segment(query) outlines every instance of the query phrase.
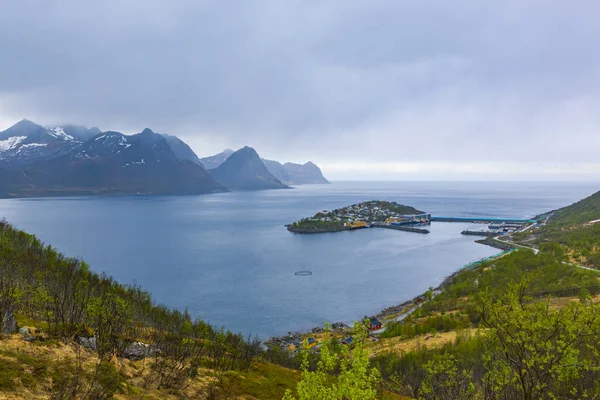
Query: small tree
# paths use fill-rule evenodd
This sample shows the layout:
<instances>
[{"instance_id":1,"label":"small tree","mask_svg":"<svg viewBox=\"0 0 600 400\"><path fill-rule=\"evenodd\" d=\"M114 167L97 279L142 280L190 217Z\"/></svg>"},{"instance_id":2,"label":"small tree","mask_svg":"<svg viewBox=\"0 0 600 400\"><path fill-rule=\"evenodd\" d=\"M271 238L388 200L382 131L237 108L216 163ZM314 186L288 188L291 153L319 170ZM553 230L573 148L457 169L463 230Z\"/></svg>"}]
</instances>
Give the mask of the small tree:
<instances>
[{"instance_id":1,"label":"small tree","mask_svg":"<svg viewBox=\"0 0 600 400\"><path fill-rule=\"evenodd\" d=\"M422 398L427 399L453 400L456 399L473 399L475 396L475 387L471 380L471 371L459 370L457 360L453 355L441 354L436 356L424 365L425 375L421 388Z\"/></svg>"},{"instance_id":2,"label":"small tree","mask_svg":"<svg viewBox=\"0 0 600 400\"><path fill-rule=\"evenodd\" d=\"M329 325L325 324L325 335L321 350L321 359L318 363L316 371L309 371L308 362L308 350L303 350L302 379L297 385L297 400L369 400L378 398L375 386L379 379L379 374L377 370L369 366L368 355L364 348L364 344L368 331L365 323L354 323L354 347L351 352L345 345L337 355L331 351L331 343ZM292 400L296 399L288 389L283 400Z\"/></svg>"},{"instance_id":3,"label":"small tree","mask_svg":"<svg viewBox=\"0 0 600 400\"><path fill-rule=\"evenodd\" d=\"M525 284L510 287L507 294L495 299L488 294L484 294L480 303L481 327L480 339L485 348L484 358L486 366L486 376L484 380L488 386L486 392L503 394L504 398L536 399L541 398L583 398L588 396L591 392L596 393L596 384L591 382L589 377L600 370L597 361L600 356L597 340L600 323L600 311L597 306L588 302L581 303L573 302L559 310L552 309L548 302L532 302L523 296Z\"/></svg>"}]
</instances>

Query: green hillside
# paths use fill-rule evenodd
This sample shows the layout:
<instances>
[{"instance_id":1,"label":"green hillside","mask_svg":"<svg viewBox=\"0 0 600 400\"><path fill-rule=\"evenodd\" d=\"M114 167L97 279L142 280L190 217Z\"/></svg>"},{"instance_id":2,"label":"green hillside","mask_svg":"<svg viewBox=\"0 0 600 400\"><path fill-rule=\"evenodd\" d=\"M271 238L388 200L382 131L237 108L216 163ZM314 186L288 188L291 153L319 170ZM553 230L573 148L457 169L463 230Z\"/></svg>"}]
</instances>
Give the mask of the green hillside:
<instances>
[{"instance_id":1,"label":"green hillside","mask_svg":"<svg viewBox=\"0 0 600 400\"><path fill-rule=\"evenodd\" d=\"M550 228L563 228L585 223L600 219L600 192L596 192L596 193L569 206L559 209L550 220L548 224Z\"/></svg>"}]
</instances>

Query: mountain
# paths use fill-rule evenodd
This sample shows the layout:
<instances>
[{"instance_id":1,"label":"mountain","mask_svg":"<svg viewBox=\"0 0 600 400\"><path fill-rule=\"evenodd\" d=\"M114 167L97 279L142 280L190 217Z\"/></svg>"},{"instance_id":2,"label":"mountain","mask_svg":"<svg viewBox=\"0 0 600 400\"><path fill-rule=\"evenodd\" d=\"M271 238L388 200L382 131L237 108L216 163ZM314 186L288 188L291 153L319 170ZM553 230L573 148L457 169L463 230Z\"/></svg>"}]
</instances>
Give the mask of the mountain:
<instances>
[{"instance_id":1,"label":"mountain","mask_svg":"<svg viewBox=\"0 0 600 400\"><path fill-rule=\"evenodd\" d=\"M327 184L329 183L324 177L319 167L310 161L304 164L286 163L283 166L289 178L290 184Z\"/></svg>"},{"instance_id":2,"label":"mountain","mask_svg":"<svg viewBox=\"0 0 600 400\"><path fill-rule=\"evenodd\" d=\"M61 128L66 134L71 136L82 142L84 142L101 133L100 129L96 127L88 128L84 126L74 125L62 125Z\"/></svg>"},{"instance_id":3,"label":"mountain","mask_svg":"<svg viewBox=\"0 0 600 400\"><path fill-rule=\"evenodd\" d=\"M329 182L323 176L319 167L310 161L304 164L286 163L282 165L282 164L276 161L263 159L263 162L271 174L273 175L282 182L288 185L315 184L328 184Z\"/></svg>"},{"instance_id":4,"label":"mountain","mask_svg":"<svg viewBox=\"0 0 600 400\"><path fill-rule=\"evenodd\" d=\"M222 185L228 188L236 190L251 190L278 189L289 188L270 173L267 169L254 149L246 146L230 155L219 167L208 171L214 179Z\"/></svg>"},{"instance_id":5,"label":"mountain","mask_svg":"<svg viewBox=\"0 0 600 400\"><path fill-rule=\"evenodd\" d=\"M161 134L165 139L177 157L182 160L188 160L193 162L203 167L203 165L199 158L193 150L182 140L175 136L166 134Z\"/></svg>"},{"instance_id":6,"label":"mountain","mask_svg":"<svg viewBox=\"0 0 600 400\"><path fill-rule=\"evenodd\" d=\"M215 155L209 157L201 158L200 160L202 164L207 170L214 169L218 167L226 161L234 152L232 149L227 149L222 152Z\"/></svg>"},{"instance_id":7,"label":"mountain","mask_svg":"<svg viewBox=\"0 0 600 400\"><path fill-rule=\"evenodd\" d=\"M283 164L277 161L265 159L261 159L270 174L274 176L279 181L287 185L314 184L328 184L329 182L324 177L319 167L310 161L304 164L287 163ZM227 149L218 154L200 159L203 166L208 170L217 168L227 160L234 151L230 149Z\"/></svg>"},{"instance_id":8,"label":"mountain","mask_svg":"<svg viewBox=\"0 0 600 400\"><path fill-rule=\"evenodd\" d=\"M19 167L55 157L68 153L82 144L88 138L100 132L97 128L93 128L89 129L71 125L63 127L59 126L43 127L28 120L22 120L6 130L0 133L0 164L9 167Z\"/></svg>"},{"instance_id":9,"label":"mountain","mask_svg":"<svg viewBox=\"0 0 600 400\"><path fill-rule=\"evenodd\" d=\"M289 177L284 167L280 162L266 159L262 159L263 163L269 172L280 181L286 184L293 184L289 181Z\"/></svg>"},{"instance_id":10,"label":"mountain","mask_svg":"<svg viewBox=\"0 0 600 400\"><path fill-rule=\"evenodd\" d=\"M182 160L177 157L164 137L148 129L138 134L128 136L118 132L106 132L96 135L70 153L26 167L21 172L26 181L13 173L10 177L11 186L2 188L0 195L35 196L84 194L197 194L228 191L227 189L215 182L202 167L188 160Z\"/></svg>"},{"instance_id":11,"label":"mountain","mask_svg":"<svg viewBox=\"0 0 600 400\"><path fill-rule=\"evenodd\" d=\"M319 167L310 161L304 164L287 163L283 164L277 161L272 160L262 159L264 164L270 173L283 183L287 185L316 184L328 184L329 182L324 177Z\"/></svg>"}]
</instances>

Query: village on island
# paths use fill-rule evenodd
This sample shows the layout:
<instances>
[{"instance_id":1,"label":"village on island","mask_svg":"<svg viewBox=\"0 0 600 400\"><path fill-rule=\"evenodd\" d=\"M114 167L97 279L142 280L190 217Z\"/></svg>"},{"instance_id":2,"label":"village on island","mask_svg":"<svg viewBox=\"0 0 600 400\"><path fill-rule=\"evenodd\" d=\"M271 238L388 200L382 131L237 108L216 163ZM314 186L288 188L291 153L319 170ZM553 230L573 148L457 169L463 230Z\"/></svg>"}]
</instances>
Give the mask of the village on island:
<instances>
[{"instance_id":1,"label":"village on island","mask_svg":"<svg viewBox=\"0 0 600 400\"><path fill-rule=\"evenodd\" d=\"M407 225L429 224L431 220L431 215L411 207L388 201L372 200L329 211L325 210L319 212L312 217L302 219L287 226L289 231L299 233L314 233L333 232L365 228L382 227L405 230ZM418 233L430 233L426 229L411 229L411 231L421 231Z\"/></svg>"}]
</instances>

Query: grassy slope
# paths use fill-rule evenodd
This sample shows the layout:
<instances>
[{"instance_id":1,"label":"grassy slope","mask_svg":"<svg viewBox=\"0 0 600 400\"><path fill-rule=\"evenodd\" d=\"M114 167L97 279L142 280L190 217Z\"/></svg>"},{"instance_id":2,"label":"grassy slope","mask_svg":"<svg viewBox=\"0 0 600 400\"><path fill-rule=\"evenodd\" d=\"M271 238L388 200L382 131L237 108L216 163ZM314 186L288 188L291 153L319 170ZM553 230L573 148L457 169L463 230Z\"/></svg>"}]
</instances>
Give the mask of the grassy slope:
<instances>
[{"instance_id":1,"label":"grassy slope","mask_svg":"<svg viewBox=\"0 0 600 400\"><path fill-rule=\"evenodd\" d=\"M547 226L543 227L541 233L538 238L538 244L546 242L556 242L563 246L565 252L568 256L568 260L573 263L585 265L591 267L600 268L600 222L594 223L590 223L600 219L600 191L590 196L569 206L559 209L549 220Z\"/></svg>"},{"instance_id":2,"label":"grassy slope","mask_svg":"<svg viewBox=\"0 0 600 400\"><path fill-rule=\"evenodd\" d=\"M51 397L55 383L70 371L80 349L84 370L90 375L97 362L96 354L73 343L63 343L59 341L35 342L25 342L18 334L4 337L0 342L0 398L47 399ZM232 372L237 378L231 390L233 398L256 399L282 399L286 389L293 389L300 377L300 372L268 363L256 362L250 370L242 372ZM112 362L117 369L121 380L119 392L115 395L115 399L165 399L198 398L213 377L213 371L203 370L204 377L198 380L182 393L173 393L167 390L143 389L141 384L149 369L152 360L134 361L114 358Z\"/></svg>"},{"instance_id":3,"label":"grassy slope","mask_svg":"<svg viewBox=\"0 0 600 400\"><path fill-rule=\"evenodd\" d=\"M550 220L548 224L548 228L553 229L562 228L566 228L585 223L594 220L600 219L600 192L596 192L596 193L569 206L559 209Z\"/></svg>"}]
</instances>

